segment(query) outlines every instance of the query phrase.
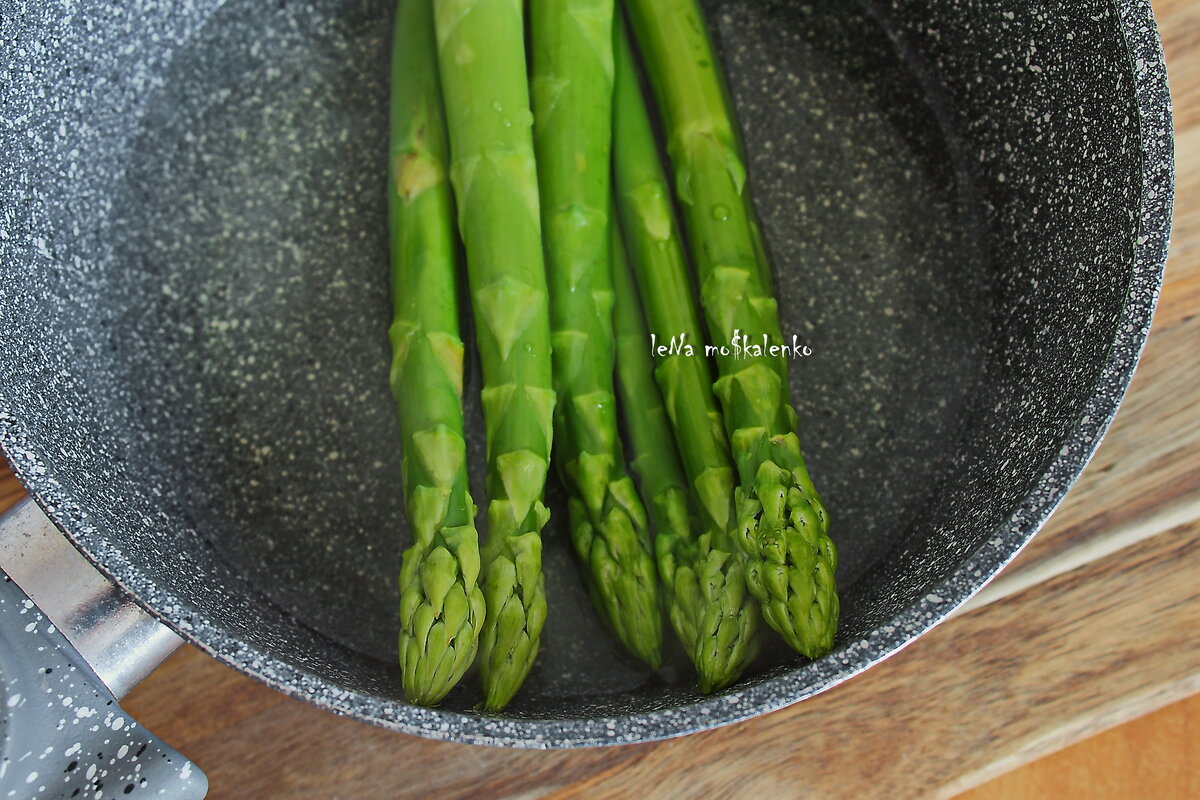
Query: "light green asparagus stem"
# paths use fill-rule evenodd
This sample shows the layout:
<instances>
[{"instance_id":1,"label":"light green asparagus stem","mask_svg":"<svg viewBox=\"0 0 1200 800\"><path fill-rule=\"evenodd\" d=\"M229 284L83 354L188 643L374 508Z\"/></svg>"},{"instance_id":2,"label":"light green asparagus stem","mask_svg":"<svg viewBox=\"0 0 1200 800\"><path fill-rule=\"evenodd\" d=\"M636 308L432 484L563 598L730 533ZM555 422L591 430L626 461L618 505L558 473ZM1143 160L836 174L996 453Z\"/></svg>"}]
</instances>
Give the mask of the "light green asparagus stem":
<instances>
[{"instance_id":1,"label":"light green asparagus stem","mask_svg":"<svg viewBox=\"0 0 1200 800\"><path fill-rule=\"evenodd\" d=\"M694 522L687 486L667 412L654 377L655 363L650 353L650 337L643 315L642 306L617 225L613 227L613 280L615 295L614 327L617 355L616 365L618 398L632 450L631 464L637 474L642 493L647 499L652 524L660 535L689 537Z\"/></svg>"},{"instance_id":2,"label":"light green asparagus stem","mask_svg":"<svg viewBox=\"0 0 1200 800\"><path fill-rule=\"evenodd\" d=\"M737 331L755 341L765 334L776 344L782 344L776 304L764 282L767 266L758 264L760 254L746 184L746 174L727 97L704 20L696 0L626 0L631 20L663 118L679 198L696 262L701 297L711 338L726 344ZM798 652L815 659L832 649L839 609L834 580L837 552L827 533L829 519L807 472L796 431L796 416L788 401L787 365L783 357L742 353L716 357L719 377L714 387L722 406L739 478L735 538L746 564L748 587L761 602L765 618Z\"/></svg>"},{"instance_id":3,"label":"light green asparagus stem","mask_svg":"<svg viewBox=\"0 0 1200 800\"><path fill-rule=\"evenodd\" d=\"M463 347L458 328L457 273L450 188L445 175L447 148L438 77L430 0L403 0L397 10L393 43L390 142L389 218L394 319L389 332L393 350L390 381L397 404L404 448L403 479L413 539L402 560L399 651L404 691L411 702L428 705L436 704L461 678L474 659L485 614L484 597L478 586L480 559L474 505L468 491L462 405Z\"/></svg>"},{"instance_id":4,"label":"light green asparagus stem","mask_svg":"<svg viewBox=\"0 0 1200 800\"><path fill-rule=\"evenodd\" d=\"M479 647L486 710L501 710L521 686L535 659L546 614L540 533L550 514L542 502L552 440L553 394L548 304L541 235L539 198L531 129L521 0L434 0L439 59L452 154L451 178L457 203L459 227L465 247L483 377L482 401L487 432L489 535L483 551L483 588L488 611Z\"/></svg>"},{"instance_id":5,"label":"light green asparagus stem","mask_svg":"<svg viewBox=\"0 0 1200 800\"><path fill-rule=\"evenodd\" d=\"M726 533L717 528L698 536L700 519L693 515L688 487L678 456L670 421L654 376L655 370L649 347L650 339L622 243L618 236L613 248L616 316L618 392L634 455L633 465L648 503L656 538L659 570L667 596L670 621L697 669L699 689L708 694L732 684L755 658L761 646L758 603L746 590L742 565ZM711 399L711 392L706 383L704 391Z\"/></svg>"},{"instance_id":6,"label":"light green asparagus stem","mask_svg":"<svg viewBox=\"0 0 1200 800\"><path fill-rule=\"evenodd\" d=\"M728 532L733 520L733 467L703 348L703 339L687 266L663 170L624 26L618 26L614 123L615 194L619 215L650 328L657 334L656 342L669 348L674 336L680 351L660 357L654 373L697 508L699 529L707 532L698 538L677 514L656 516L658 565L669 600L670 620L696 665L702 691L714 691L732 683L753 660L761 646L758 603L746 592L744 570ZM640 388L622 406L637 456L635 464L647 498L659 497L658 483L678 474L673 449L639 442L638 430L654 421L651 388ZM621 281L623 261L614 257L614 272L617 289L618 365L623 397L639 373L649 375L650 342L644 327L636 333L630 312L638 300L626 301ZM681 350L686 344L698 349L691 356ZM645 366L633 367L634 359L644 359ZM642 337L636 351L630 339ZM671 464L662 461L662 452L668 452Z\"/></svg>"},{"instance_id":7,"label":"light green asparagus stem","mask_svg":"<svg viewBox=\"0 0 1200 800\"><path fill-rule=\"evenodd\" d=\"M712 391L712 381L704 351L704 337L693 297L693 289L666 179L627 36L622 25L616 40L614 196L633 272L640 290L650 330L656 334L655 344L671 347L673 337L678 348L693 347L693 356L678 351L658 359L657 374L685 467L707 526L727 531L733 523L733 470L721 414Z\"/></svg>"},{"instance_id":8,"label":"light green asparagus stem","mask_svg":"<svg viewBox=\"0 0 1200 800\"><path fill-rule=\"evenodd\" d=\"M611 630L630 652L655 668L661 663L661 622L656 574L645 511L625 467L617 426L613 381L613 293L609 250L610 156L613 70L612 55L613 0L531 0L534 128L550 299L556 395L556 456L568 495L571 535L597 608Z\"/></svg>"}]
</instances>

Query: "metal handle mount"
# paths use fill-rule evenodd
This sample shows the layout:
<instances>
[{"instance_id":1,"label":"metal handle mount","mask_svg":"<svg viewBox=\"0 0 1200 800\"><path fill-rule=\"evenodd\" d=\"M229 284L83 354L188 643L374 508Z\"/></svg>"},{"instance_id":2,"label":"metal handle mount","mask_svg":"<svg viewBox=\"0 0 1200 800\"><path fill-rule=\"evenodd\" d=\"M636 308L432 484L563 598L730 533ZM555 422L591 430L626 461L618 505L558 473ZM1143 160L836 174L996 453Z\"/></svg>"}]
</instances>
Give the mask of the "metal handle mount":
<instances>
[{"instance_id":1,"label":"metal handle mount","mask_svg":"<svg viewBox=\"0 0 1200 800\"><path fill-rule=\"evenodd\" d=\"M176 634L147 613L79 552L31 498L25 498L0 517L0 570L8 574L79 652L111 693L120 699L183 642Z\"/></svg>"}]
</instances>

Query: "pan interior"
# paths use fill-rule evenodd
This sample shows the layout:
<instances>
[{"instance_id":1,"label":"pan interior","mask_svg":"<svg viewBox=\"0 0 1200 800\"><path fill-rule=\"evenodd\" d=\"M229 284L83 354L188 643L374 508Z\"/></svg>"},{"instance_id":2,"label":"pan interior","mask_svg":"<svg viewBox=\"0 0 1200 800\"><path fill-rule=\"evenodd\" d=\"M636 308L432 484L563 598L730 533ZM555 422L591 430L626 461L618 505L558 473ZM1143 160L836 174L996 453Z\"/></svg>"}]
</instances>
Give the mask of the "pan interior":
<instances>
[{"instance_id":1,"label":"pan interior","mask_svg":"<svg viewBox=\"0 0 1200 800\"><path fill-rule=\"evenodd\" d=\"M271 602L319 632L388 665L395 657L396 576L407 533L399 481L399 439L387 383L389 303L383 185L385 170L389 14L378 4L319 3L279 7L226 2L174 58L147 107L113 214L114 261L123 278L109 284L114 369L139 407L137 422L151 437L130 462L169 479L181 516L217 558L244 574ZM772 250L786 339L796 333L814 352L793 367L793 391L813 471L834 515L842 585L852 592L856 578L906 532L957 444L967 400L979 378L989 322L984 261L972 247L953 168L931 109L879 28L860 13L829 4L803 26L786 3L718 6L714 14L753 154L751 170ZM589 606L570 553L561 494L553 486L546 564L550 612L540 660L524 697L624 690L654 679L615 653ZM484 474L477 370L469 387L474 479ZM686 682L689 672L673 662L664 679Z\"/></svg>"},{"instance_id":2,"label":"pan interior","mask_svg":"<svg viewBox=\"0 0 1200 800\"><path fill-rule=\"evenodd\" d=\"M301 3L228 0L147 18L133 35L112 9L95 14L94 43L130 37L138 47L69 49L83 34L64 26L59 91L92 99L74 105L80 140L50 138L41 202L59 222L44 243L51 263L32 283L9 280L1 288L36 327L1 321L36 357L9 360L14 396L53 397L58 406L13 403L29 441L57 443L40 454L88 523L77 536L99 558L124 565L180 602L162 612L234 661L244 641L273 662L248 667L286 684L293 666L348 691L396 700L396 577L407 540L395 409L387 385L389 302L384 183L391 7L381 0L317 0ZM1024 498L1079 417L1116 326L1128 280L1137 121L1108 119L1128 98L1127 64L1079 57L1124 46L1105 3L1078 3L1062 25L1082 32L1068 42L1020 15L932 0L916 10L904 4L718 0L707 5L748 143L751 180L772 258L785 339L795 334L813 353L792 363L791 388L812 473L832 514L844 610L839 646L859 639L952 572ZM537 665L511 712L517 716L566 718L651 710L694 699L688 662L676 651L657 675L636 667L610 644L580 585L567 537L562 492L551 480L545 563L550 612ZM482 507L483 452L478 365L472 363L467 388L474 494ZM1038 52L1062 58L1055 74L1019 73L1028 41L1045 41ZM760 681L803 663L775 645L750 678ZM1086 98L1069 126L1032 112L1068 96ZM470 677L446 700L446 709L469 711L480 696ZM1027 109L1012 106L1024 80L1044 87ZM1087 286L1085 302L1063 302L1060 289ZM1050 157L1061 150L1087 162L1089 172ZM932 18L944 24L945 36L928 34Z\"/></svg>"}]
</instances>

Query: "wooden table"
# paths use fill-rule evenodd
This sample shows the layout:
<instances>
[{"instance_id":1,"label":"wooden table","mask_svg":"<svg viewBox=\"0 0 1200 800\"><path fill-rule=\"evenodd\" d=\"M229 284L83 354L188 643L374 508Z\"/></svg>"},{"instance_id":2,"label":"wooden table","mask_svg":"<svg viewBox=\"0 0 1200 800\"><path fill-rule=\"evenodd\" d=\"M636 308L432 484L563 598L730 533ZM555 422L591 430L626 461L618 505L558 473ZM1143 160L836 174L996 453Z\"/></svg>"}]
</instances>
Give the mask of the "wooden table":
<instances>
[{"instance_id":1,"label":"wooden table","mask_svg":"<svg viewBox=\"0 0 1200 800\"><path fill-rule=\"evenodd\" d=\"M629 747L567 752L510 751L431 742L397 735L325 713L277 693L185 647L131 694L124 704L133 716L200 764L212 780L211 798L624 798L736 798L812 796L845 798L948 797L1056 749L1200 690L1200 372L1200 46L1200 6L1193 0L1156 0L1177 104L1178 205L1171 261L1147 350L1122 410L1096 458L1042 533L1004 574L951 620L868 673L802 704L732 727L676 740ZM0 484L0 506L14 499L12 481Z\"/></svg>"}]
</instances>

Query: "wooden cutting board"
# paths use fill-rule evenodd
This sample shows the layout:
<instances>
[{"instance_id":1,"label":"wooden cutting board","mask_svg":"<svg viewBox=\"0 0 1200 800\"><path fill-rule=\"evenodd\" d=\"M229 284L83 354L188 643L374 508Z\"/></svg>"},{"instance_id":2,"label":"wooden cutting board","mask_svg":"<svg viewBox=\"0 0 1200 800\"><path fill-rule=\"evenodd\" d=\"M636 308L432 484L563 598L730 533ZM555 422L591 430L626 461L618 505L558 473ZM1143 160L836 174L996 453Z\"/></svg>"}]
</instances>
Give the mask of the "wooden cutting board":
<instances>
[{"instance_id":1,"label":"wooden cutting board","mask_svg":"<svg viewBox=\"0 0 1200 800\"><path fill-rule=\"evenodd\" d=\"M1141 366L1116 422L1097 456L1045 529L1007 571L956 616L886 662L845 684L791 708L731 727L670 741L618 748L564 752L522 752L437 743L392 734L328 714L274 692L187 647L178 652L123 702L130 714L200 764L211 780L211 798L226 798L740 798L812 796L843 798L944 798L1119 723L1200 691L1200 372L1200 13L1196 0L1156 0L1176 102L1178 191L1175 231L1165 287ZM19 496L14 480L0 477L0 508Z\"/></svg>"}]
</instances>

